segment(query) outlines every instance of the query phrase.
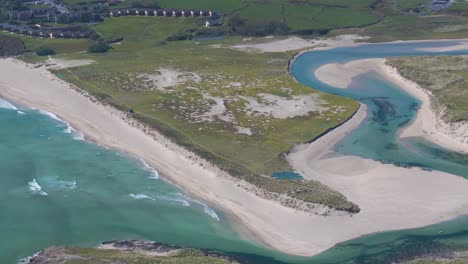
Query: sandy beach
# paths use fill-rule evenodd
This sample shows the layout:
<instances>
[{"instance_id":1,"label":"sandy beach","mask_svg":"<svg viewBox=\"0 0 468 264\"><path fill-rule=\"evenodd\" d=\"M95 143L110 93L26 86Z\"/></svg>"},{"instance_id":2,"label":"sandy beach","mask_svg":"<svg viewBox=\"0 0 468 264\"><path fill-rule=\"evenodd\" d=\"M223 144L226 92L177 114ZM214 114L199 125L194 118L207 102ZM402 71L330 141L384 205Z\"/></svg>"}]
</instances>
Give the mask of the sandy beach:
<instances>
[{"instance_id":1,"label":"sandy beach","mask_svg":"<svg viewBox=\"0 0 468 264\"><path fill-rule=\"evenodd\" d=\"M410 125L401 131L400 137L422 137L446 148L459 152L468 153L468 144L465 143L468 132L468 126L456 124L446 124L440 117L431 107L431 93L413 82L403 78L398 73L396 69L386 64L384 59L367 59L352 61L345 64L328 64L321 67L315 71L315 76L321 81L337 88L345 88L350 85L354 77L372 71L376 72L387 80L393 83L421 101L421 107L414 122ZM461 44L453 46L451 50L460 48ZM443 51L451 48L449 46L444 48L439 48Z\"/></svg>"},{"instance_id":2,"label":"sandy beach","mask_svg":"<svg viewBox=\"0 0 468 264\"><path fill-rule=\"evenodd\" d=\"M210 164L179 147L155 132L150 135L142 131L136 123L117 110L100 104L85 94L77 91L42 67L37 69L13 59L1 59L0 64L0 96L25 106L53 112L86 135L86 139L142 159L158 170L163 177L184 189L189 194L205 201L225 212L248 237L285 253L299 255L314 255L332 247L337 243L371 233L382 231L418 227L446 220L468 212L468 182L463 178L440 172L428 172L416 168L406 169L356 157L329 157L329 148L358 125L366 116L366 109L363 105L352 119L313 143L297 147L288 158L294 168L310 179L319 180L342 193L362 208L358 215L332 214L327 217L298 211L281 206L279 203L261 198L237 186L239 182Z\"/></svg>"}]
</instances>

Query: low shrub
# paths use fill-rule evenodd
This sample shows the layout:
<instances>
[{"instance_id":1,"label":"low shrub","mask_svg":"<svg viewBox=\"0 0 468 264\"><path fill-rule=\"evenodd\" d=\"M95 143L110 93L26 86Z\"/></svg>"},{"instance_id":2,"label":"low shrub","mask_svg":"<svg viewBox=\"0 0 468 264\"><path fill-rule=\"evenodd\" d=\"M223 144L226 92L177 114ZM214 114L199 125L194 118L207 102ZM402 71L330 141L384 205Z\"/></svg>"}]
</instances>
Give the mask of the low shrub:
<instances>
[{"instance_id":1,"label":"low shrub","mask_svg":"<svg viewBox=\"0 0 468 264\"><path fill-rule=\"evenodd\" d=\"M39 46L41 47L36 48L34 52L39 56L44 56L55 55L56 53L53 49L48 47L43 46Z\"/></svg>"}]
</instances>

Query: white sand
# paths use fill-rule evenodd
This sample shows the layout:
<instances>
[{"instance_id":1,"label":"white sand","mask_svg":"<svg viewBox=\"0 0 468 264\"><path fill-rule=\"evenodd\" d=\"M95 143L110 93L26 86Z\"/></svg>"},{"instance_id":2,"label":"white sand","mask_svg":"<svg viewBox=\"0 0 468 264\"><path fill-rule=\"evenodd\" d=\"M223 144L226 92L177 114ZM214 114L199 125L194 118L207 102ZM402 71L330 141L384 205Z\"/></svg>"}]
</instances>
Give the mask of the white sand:
<instances>
[{"instance_id":1,"label":"white sand","mask_svg":"<svg viewBox=\"0 0 468 264\"><path fill-rule=\"evenodd\" d=\"M332 47L349 46L353 45L356 40L365 39L367 38L357 35L341 35L334 38L324 39L305 39L295 36L284 39L266 38L248 39L252 42L243 44L230 46L230 48L250 52L256 52L260 53L269 52L283 52L302 49L316 47L314 48L325 47L330 48Z\"/></svg>"},{"instance_id":2,"label":"white sand","mask_svg":"<svg viewBox=\"0 0 468 264\"><path fill-rule=\"evenodd\" d=\"M404 90L411 95L419 99L422 104L415 121L401 132L400 137L423 137L441 146L460 152L464 152L468 153L468 146L467 142L468 132L468 125L464 123L456 124L446 124L433 110L430 103L431 93L423 89L413 82L405 79L398 74L397 70L385 64L385 59L363 59L349 62L345 64L328 64L321 67L315 71L315 76L321 81L338 88L345 88L350 85L354 77L369 72L374 71Z\"/></svg>"},{"instance_id":3,"label":"white sand","mask_svg":"<svg viewBox=\"0 0 468 264\"><path fill-rule=\"evenodd\" d=\"M329 85L339 88L345 88L352 83L353 78L357 76L361 75L373 70L372 66L380 66L379 64L375 63L376 59L366 59L362 60L354 61L344 64L332 63L324 65L318 68L314 73L316 78L321 81Z\"/></svg>"},{"instance_id":4,"label":"white sand","mask_svg":"<svg viewBox=\"0 0 468 264\"><path fill-rule=\"evenodd\" d=\"M160 135L152 137L126 122L122 114L114 109L92 102L43 69L34 69L11 59L2 59L0 63L0 95L30 107L40 108L58 114L61 118L70 122L72 126L84 132L87 138L109 147L121 150L143 159L168 179L178 185L191 194L221 209L237 222L246 234L276 249L290 254L311 255L321 252L340 242L366 234L385 230L417 227L438 222L468 212L468 182L463 178L439 172L428 172L417 169L404 169L354 157L322 159L330 147L365 118L365 107L362 107L354 117L344 125L311 144L299 146L289 157L291 164L308 178L318 179L341 192L360 205L362 212L354 216L342 215L334 215L327 217L311 215L281 206L276 202L260 198L236 186L235 180L198 158L188 158L192 154L175 145Z\"/></svg>"},{"instance_id":5,"label":"white sand","mask_svg":"<svg viewBox=\"0 0 468 264\"><path fill-rule=\"evenodd\" d=\"M49 58L46 62L47 68L52 69L63 69L75 67L85 66L91 64L96 63L94 60L86 59L69 60L57 58L52 58L50 55Z\"/></svg>"},{"instance_id":6,"label":"white sand","mask_svg":"<svg viewBox=\"0 0 468 264\"><path fill-rule=\"evenodd\" d=\"M183 83L191 82L198 83L201 81L201 77L194 73L181 71L176 69L159 68L154 74L141 74L137 76L138 79L150 81L155 88L163 91L169 88L173 88Z\"/></svg>"},{"instance_id":7,"label":"white sand","mask_svg":"<svg viewBox=\"0 0 468 264\"><path fill-rule=\"evenodd\" d=\"M326 102L320 99L320 94L314 93L307 95L300 95L288 97L276 96L278 95L260 93L257 98L245 96L239 96L246 101L245 107L245 111L248 115L255 116L263 116L272 117L278 119L285 119L303 116L307 116L312 112L316 112L321 113L330 109L326 106Z\"/></svg>"},{"instance_id":8,"label":"white sand","mask_svg":"<svg viewBox=\"0 0 468 264\"><path fill-rule=\"evenodd\" d=\"M468 40L457 40L457 44L455 45L444 47L437 47L425 48L417 49L421 51L434 52L448 52L453 51L468 50Z\"/></svg>"}]
</instances>

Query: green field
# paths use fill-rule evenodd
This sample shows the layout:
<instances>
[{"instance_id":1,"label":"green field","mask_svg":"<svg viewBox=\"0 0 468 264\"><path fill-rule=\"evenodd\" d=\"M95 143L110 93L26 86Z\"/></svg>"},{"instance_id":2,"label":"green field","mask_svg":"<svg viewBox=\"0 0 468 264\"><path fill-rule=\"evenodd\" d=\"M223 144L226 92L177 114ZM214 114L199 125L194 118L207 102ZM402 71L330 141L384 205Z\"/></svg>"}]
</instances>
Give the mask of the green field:
<instances>
[{"instance_id":1,"label":"green field","mask_svg":"<svg viewBox=\"0 0 468 264\"><path fill-rule=\"evenodd\" d=\"M337 0L330 1L326 0L265 0L261 1L255 0L233 0L219 1L199 0L195 1L189 0L161 0L157 3L163 8L213 10L221 12L229 18L237 15L253 24L260 22L275 21L284 23L291 32L324 30L328 30L340 28L360 27L378 22L382 18L370 7L374 0L359 0L355 1ZM115 7L131 6L133 1L125 1ZM65 0L71 4L75 4L77 0Z\"/></svg>"},{"instance_id":2,"label":"green field","mask_svg":"<svg viewBox=\"0 0 468 264\"><path fill-rule=\"evenodd\" d=\"M404 77L417 83L423 88L432 92L433 96L433 106L440 111L444 109L443 119L448 122L468 121L468 88L468 57L464 56L425 56L423 57L416 57L392 58L388 60L389 64L397 68L400 74Z\"/></svg>"}]
</instances>

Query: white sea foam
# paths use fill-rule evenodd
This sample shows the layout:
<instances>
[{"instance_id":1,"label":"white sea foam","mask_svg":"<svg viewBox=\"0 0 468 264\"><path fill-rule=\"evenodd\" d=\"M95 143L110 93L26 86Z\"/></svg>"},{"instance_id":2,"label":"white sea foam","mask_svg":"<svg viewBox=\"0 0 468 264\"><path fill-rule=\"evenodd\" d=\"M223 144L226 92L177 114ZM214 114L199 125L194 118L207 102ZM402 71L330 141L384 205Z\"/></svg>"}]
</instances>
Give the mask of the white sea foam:
<instances>
[{"instance_id":1,"label":"white sea foam","mask_svg":"<svg viewBox=\"0 0 468 264\"><path fill-rule=\"evenodd\" d=\"M40 113L49 117L65 125L66 125L66 127L64 131L64 133L71 134L73 134L73 138L76 140L84 141L84 134L80 131L79 131L74 128L67 122L61 119L56 115L53 113L43 110L39 109L39 111Z\"/></svg>"},{"instance_id":2,"label":"white sea foam","mask_svg":"<svg viewBox=\"0 0 468 264\"><path fill-rule=\"evenodd\" d=\"M160 200L161 200L169 202L172 202L180 204L186 207L190 207L190 203L182 196L182 197L177 196L179 197L167 196L160 195L156 197Z\"/></svg>"},{"instance_id":3,"label":"white sea foam","mask_svg":"<svg viewBox=\"0 0 468 264\"><path fill-rule=\"evenodd\" d=\"M28 264L42 252L40 251L36 253L31 256L29 256L25 258L19 259L17 263L18 264Z\"/></svg>"},{"instance_id":4,"label":"white sea foam","mask_svg":"<svg viewBox=\"0 0 468 264\"><path fill-rule=\"evenodd\" d=\"M158 171L145 162L143 159L140 159L140 160L142 163L146 171L150 172L151 174L152 175L148 178L154 179L158 179L160 178L159 175Z\"/></svg>"},{"instance_id":5,"label":"white sea foam","mask_svg":"<svg viewBox=\"0 0 468 264\"><path fill-rule=\"evenodd\" d=\"M18 110L17 113L22 115L26 115L27 114L23 112Z\"/></svg>"},{"instance_id":6,"label":"white sea foam","mask_svg":"<svg viewBox=\"0 0 468 264\"><path fill-rule=\"evenodd\" d=\"M29 190L34 194L38 194L42 196L47 196L48 194L46 192L42 191L42 187L37 183L36 179L32 179L34 180L28 183L29 186Z\"/></svg>"},{"instance_id":7,"label":"white sea foam","mask_svg":"<svg viewBox=\"0 0 468 264\"><path fill-rule=\"evenodd\" d=\"M17 110L17 108L12 104L0 98L0 108L5 109Z\"/></svg>"},{"instance_id":8,"label":"white sea foam","mask_svg":"<svg viewBox=\"0 0 468 264\"><path fill-rule=\"evenodd\" d=\"M40 109L38 111L42 114L47 116L53 119L63 123L67 123L65 121L61 119L56 115L53 113Z\"/></svg>"},{"instance_id":9,"label":"white sea foam","mask_svg":"<svg viewBox=\"0 0 468 264\"><path fill-rule=\"evenodd\" d=\"M220 219L215 210L211 208L206 204L200 201L187 197L182 194L179 195L181 195L190 202L198 205L203 207L204 212L210 216L211 217L218 221L220 221Z\"/></svg>"},{"instance_id":10,"label":"white sea foam","mask_svg":"<svg viewBox=\"0 0 468 264\"><path fill-rule=\"evenodd\" d=\"M151 200L155 201L157 199L148 196L144 194L129 194L129 196L133 198L138 200L145 199Z\"/></svg>"}]
</instances>

